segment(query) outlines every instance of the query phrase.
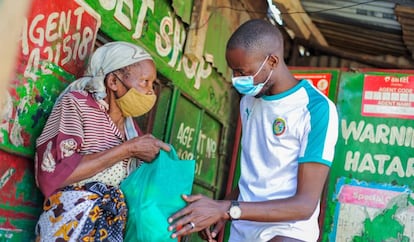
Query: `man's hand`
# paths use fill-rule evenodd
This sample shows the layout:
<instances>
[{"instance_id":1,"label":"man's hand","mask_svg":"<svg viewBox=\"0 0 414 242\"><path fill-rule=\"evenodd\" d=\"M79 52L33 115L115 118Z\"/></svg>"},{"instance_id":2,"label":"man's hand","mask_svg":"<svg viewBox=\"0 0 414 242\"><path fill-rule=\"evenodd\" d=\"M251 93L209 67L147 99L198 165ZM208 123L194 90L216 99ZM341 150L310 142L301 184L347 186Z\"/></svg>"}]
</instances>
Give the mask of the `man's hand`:
<instances>
[{"instance_id":1,"label":"man's hand","mask_svg":"<svg viewBox=\"0 0 414 242\"><path fill-rule=\"evenodd\" d=\"M176 231L170 236L173 238L204 230L207 239L212 242L220 229L223 228L224 220L228 218L227 211L231 201L217 201L202 195L194 195L190 196L182 195L183 199L189 204L187 206L171 216L168 221L170 222L169 231ZM216 226L216 228L210 233L209 229L211 225L218 223L220 221L220 228ZM181 228L178 231L177 228Z\"/></svg>"}]
</instances>

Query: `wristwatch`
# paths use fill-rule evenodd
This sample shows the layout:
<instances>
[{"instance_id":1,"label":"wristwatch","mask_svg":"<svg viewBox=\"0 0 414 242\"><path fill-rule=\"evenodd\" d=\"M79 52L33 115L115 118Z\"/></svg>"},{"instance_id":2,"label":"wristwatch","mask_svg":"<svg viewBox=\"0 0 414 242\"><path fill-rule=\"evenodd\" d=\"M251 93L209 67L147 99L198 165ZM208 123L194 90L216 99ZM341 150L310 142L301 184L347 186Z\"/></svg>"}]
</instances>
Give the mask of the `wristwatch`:
<instances>
[{"instance_id":1,"label":"wristwatch","mask_svg":"<svg viewBox=\"0 0 414 242\"><path fill-rule=\"evenodd\" d=\"M230 215L231 220L238 220L241 216L241 214L242 212L238 201L232 200L231 203L231 205L228 211L229 217Z\"/></svg>"}]
</instances>

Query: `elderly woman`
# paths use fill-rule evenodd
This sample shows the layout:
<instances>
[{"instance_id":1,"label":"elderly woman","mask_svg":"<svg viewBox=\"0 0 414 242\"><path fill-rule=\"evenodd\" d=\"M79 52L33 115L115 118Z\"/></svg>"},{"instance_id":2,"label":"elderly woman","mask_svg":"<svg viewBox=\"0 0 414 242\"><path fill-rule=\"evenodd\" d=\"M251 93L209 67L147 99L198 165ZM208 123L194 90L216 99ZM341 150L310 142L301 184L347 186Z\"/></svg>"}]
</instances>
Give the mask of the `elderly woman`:
<instances>
[{"instance_id":1,"label":"elderly woman","mask_svg":"<svg viewBox=\"0 0 414 242\"><path fill-rule=\"evenodd\" d=\"M127 210L123 194L119 188L120 184L141 161L150 162L155 158L161 149L170 150L168 145L148 134L143 136L132 118L145 114L154 106L156 99L153 89L153 83L156 78L156 68L151 56L141 48L128 42L110 42L98 48L91 57L86 75L72 83L59 97L42 133L38 139L35 160L36 182L46 198L42 212L36 227L37 239L43 241L122 241L127 214Z\"/></svg>"}]
</instances>

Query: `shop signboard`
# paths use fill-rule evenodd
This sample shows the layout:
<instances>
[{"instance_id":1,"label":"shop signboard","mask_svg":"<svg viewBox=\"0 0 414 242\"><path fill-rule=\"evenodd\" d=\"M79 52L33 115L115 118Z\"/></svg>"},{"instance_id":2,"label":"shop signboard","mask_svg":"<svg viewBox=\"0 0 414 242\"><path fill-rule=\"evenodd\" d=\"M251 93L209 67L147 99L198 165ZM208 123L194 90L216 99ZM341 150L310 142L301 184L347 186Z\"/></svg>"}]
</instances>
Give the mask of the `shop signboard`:
<instances>
[{"instance_id":1,"label":"shop signboard","mask_svg":"<svg viewBox=\"0 0 414 242\"><path fill-rule=\"evenodd\" d=\"M313 84L320 91L325 95L329 97L334 102L336 97L337 91L337 84L339 79L340 73L339 69L305 68L301 68L297 67L290 70L296 79L301 80L306 80Z\"/></svg>"},{"instance_id":2,"label":"shop signboard","mask_svg":"<svg viewBox=\"0 0 414 242\"><path fill-rule=\"evenodd\" d=\"M209 55L208 62L205 57L200 60L190 60L184 53L187 34L188 29L174 10L171 5L171 1L163 0L132 1L110 0L105 1L85 0L89 5L101 15L102 21L101 31L112 40L122 40L140 45L148 51L153 56L158 71L161 75L194 99L204 108L217 115L220 120L227 121L231 115L230 105L226 105L231 102L230 83L227 83L221 75L214 70L214 55ZM220 43L222 46L226 43Z\"/></svg>"},{"instance_id":3,"label":"shop signboard","mask_svg":"<svg viewBox=\"0 0 414 242\"><path fill-rule=\"evenodd\" d=\"M21 39L19 44L20 50L17 61L15 74L12 78L10 88L7 94L5 107L0 114L0 149L19 155L27 157L33 157L36 139L41 132L57 96L64 88L68 84L84 71L90 54L93 50L97 31L100 25L100 17L87 4L80 0L73 1L57 0L36 0L31 2L31 7L22 30Z\"/></svg>"},{"instance_id":4,"label":"shop signboard","mask_svg":"<svg viewBox=\"0 0 414 242\"><path fill-rule=\"evenodd\" d=\"M391 75L387 76L366 75L364 81L364 87L362 97L362 109L361 111L363 116L384 117L391 117L405 119L414 119L414 76L402 76L400 77Z\"/></svg>"},{"instance_id":5,"label":"shop signboard","mask_svg":"<svg viewBox=\"0 0 414 242\"><path fill-rule=\"evenodd\" d=\"M326 198L326 207L322 238L323 241L410 241L414 239L414 199L413 195L414 183L414 78L413 74L377 72L361 73L342 72L339 84L337 103L339 118L339 136L334 160L329 180Z\"/></svg>"}]
</instances>

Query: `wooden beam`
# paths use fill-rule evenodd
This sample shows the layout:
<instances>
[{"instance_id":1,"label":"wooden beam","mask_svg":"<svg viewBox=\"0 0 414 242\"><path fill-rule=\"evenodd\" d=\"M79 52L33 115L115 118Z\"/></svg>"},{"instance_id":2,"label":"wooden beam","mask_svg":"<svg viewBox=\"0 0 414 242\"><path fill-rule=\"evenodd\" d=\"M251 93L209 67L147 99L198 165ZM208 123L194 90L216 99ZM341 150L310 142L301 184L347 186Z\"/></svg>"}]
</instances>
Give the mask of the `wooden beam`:
<instances>
[{"instance_id":1,"label":"wooden beam","mask_svg":"<svg viewBox=\"0 0 414 242\"><path fill-rule=\"evenodd\" d=\"M239 2L242 7L246 8L247 12L251 17L252 18L264 18L266 15L268 6L267 1L260 1L244 0L240 0Z\"/></svg>"},{"instance_id":2,"label":"wooden beam","mask_svg":"<svg viewBox=\"0 0 414 242\"><path fill-rule=\"evenodd\" d=\"M300 15L302 14L287 14L290 13L294 13L298 12L293 2L297 0L290 1L280 0L273 0L274 4L276 4L276 7L281 11L282 15L282 19L287 23L287 27L289 27L295 33L296 37L306 39L310 39L311 34L309 30L306 25L302 22L302 18Z\"/></svg>"},{"instance_id":3,"label":"wooden beam","mask_svg":"<svg viewBox=\"0 0 414 242\"><path fill-rule=\"evenodd\" d=\"M334 47L326 46L322 46L316 43L309 42L308 40L302 39L296 39L297 43L305 47L310 48L325 53L329 55L337 56L342 58L352 60L380 68L393 69L412 69L414 64L411 60L407 60L407 64L396 63L395 61L380 60L378 57L370 55L353 53L344 51Z\"/></svg>"},{"instance_id":4,"label":"wooden beam","mask_svg":"<svg viewBox=\"0 0 414 242\"><path fill-rule=\"evenodd\" d=\"M296 37L314 41L315 42L322 46L329 46L323 35L312 21L308 14L307 14L299 0L273 0L273 2L276 6L282 13L282 19L286 22L288 27L295 33Z\"/></svg>"},{"instance_id":5,"label":"wooden beam","mask_svg":"<svg viewBox=\"0 0 414 242\"><path fill-rule=\"evenodd\" d=\"M414 25L412 24L414 20L414 7L404 6L397 4L394 10L397 17L397 19L401 25L402 30L403 34L403 40L406 46L409 50L410 51L413 58L414 58L414 40L412 32L413 32Z\"/></svg>"},{"instance_id":6,"label":"wooden beam","mask_svg":"<svg viewBox=\"0 0 414 242\"><path fill-rule=\"evenodd\" d=\"M191 18L191 22L186 40L185 49L184 53L190 60L195 61L200 61L203 57L204 48L205 44L206 36L208 28L208 23L210 16L210 8L208 8L211 4L211 0L195 0L193 4L193 9Z\"/></svg>"}]
</instances>

